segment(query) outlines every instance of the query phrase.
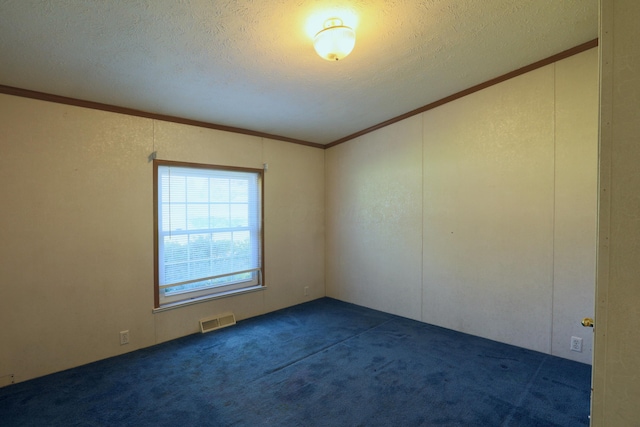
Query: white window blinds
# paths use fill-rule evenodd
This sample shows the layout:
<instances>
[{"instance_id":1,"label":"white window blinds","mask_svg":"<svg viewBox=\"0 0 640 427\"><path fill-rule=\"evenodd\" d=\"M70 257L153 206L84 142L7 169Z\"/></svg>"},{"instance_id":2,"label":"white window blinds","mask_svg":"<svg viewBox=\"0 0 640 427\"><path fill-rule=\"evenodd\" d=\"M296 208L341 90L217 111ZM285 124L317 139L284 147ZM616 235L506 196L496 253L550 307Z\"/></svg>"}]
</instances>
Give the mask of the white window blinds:
<instances>
[{"instance_id":1,"label":"white window blinds","mask_svg":"<svg viewBox=\"0 0 640 427\"><path fill-rule=\"evenodd\" d=\"M260 172L194 167L158 165L157 175L158 243L158 288L160 305L261 284L261 198Z\"/></svg>"}]
</instances>

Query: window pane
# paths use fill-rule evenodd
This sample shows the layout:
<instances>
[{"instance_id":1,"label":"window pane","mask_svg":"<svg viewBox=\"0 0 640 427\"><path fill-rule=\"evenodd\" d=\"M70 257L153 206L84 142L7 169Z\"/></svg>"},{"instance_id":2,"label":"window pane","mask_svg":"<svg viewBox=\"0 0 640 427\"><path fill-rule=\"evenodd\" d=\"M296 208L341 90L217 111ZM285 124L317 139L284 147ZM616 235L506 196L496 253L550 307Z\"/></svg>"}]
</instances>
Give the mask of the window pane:
<instances>
[{"instance_id":1,"label":"window pane","mask_svg":"<svg viewBox=\"0 0 640 427\"><path fill-rule=\"evenodd\" d=\"M231 227L247 227L249 224L249 209L248 205L244 204L234 204L230 206L231 222Z\"/></svg>"},{"instance_id":2,"label":"window pane","mask_svg":"<svg viewBox=\"0 0 640 427\"><path fill-rule=\"evenodd\" d=\"M208 260L204 261L197 261L190 263L189 268L190 270L189 275L189 279L194 279L211 276L211 262Z\"/></svg>"},{"instance_id":3,"label":"window pane","mask_svg":"<svg viewBox=\"0 0 640 427\"><path fill-rule=\"evenodd\" d=\"M229 204L215 204L211 206L211 228L228 228L230 225L229 208Z\"/></svg>"},{"instance_id":4,"label":"window pane","mask_svg":"<svg viewBox=\"0 0 640 427\"><path fill-rule=\"evenodd\" d=\"M161 178L162 197L161 201L164 203L173 202L186 202L186 197L185 186L186 180L184 176L176 175L171 175L170 170L167 169L166 173L163 174Z\"/></svg>"},{"instance_id":5,"label":"window pane","mask_svg":"<svg viewBox=\"0 0 640 427\"><path fill-rule=\"evenodd\" d=\"M231 199L230 201L238 203L247 203L249 200L248 196L249 190L248 180L242 180L232 179L230 182L230 187Z\"/></svg>"},{"instance_id":6,"label":"window pane","mask_svg":"<svg viewBox=\"0 0 640 427\"><path fill-rule=\"evenodd\" d=\"M219 274L225 274L231 272L233 267L232 264L232 233L215 233L213 236L212 248L213 260L213 267L215 271L219 272Z\"/></svg>"},{"instance_id":7,"label":"window pane","mask_svg":"<svg viewBox=\"0 0 640 427\"><path fill-rule=\"evenodd\" d=\"M188 276L188 263L180 263L178 264L169 264L165 265L164 275L166 282L170 283L174 283L183 281L187 280Z\"/></svg>"},{"instance_id":8,"label":"window pane","mask_svg":"<svg viewBox=\"0 0 640 427\"><path fill-rule=\"evenodd\" d=\"M212 258L217 261L228 259L232 255L231 237L231 233L214 233L212 236Z\"/></svg>"},{"instance_id":9,"label":"window pane","mask_svg":"<svg viewBox=\"0 0 640 427\"><path fill-rule=\"evenodd\" d=\"M176 203L172 204L166 203L168 204L162 204L162 226L161 230L164 232L182 230L186 230L186 204L180 204Z\"/></svg>"},{"instance_id":10,"label":"window pane","mask_svg":"<svg viewBox=\"0 0 640 427\"><path fill-rule=\"evenodd\" d=\"M211 239L209 234L193 234L189 236L189 259L192 260L210 259L211 255L211 250L210 245Z\"/></svg>"},{"instance_id":11,"label":"window pane","mask_svg":"<svg viewBox=\"0 0 640 427\"><path fill-rule=\"evenodd\" d=\"M212 202L229 203L229 180L220 178L212 178L210 181L210 198Z\"/></svg>"},{"instance_id":12,"label":"window pane","mask_svg":"<svg viewBox=\"0 0 640 427\"><path fill-rule=\"evenodd\" d=\"M187 202L191 203L198 202L208 202L209 198L209 190L208 186L209 182L208 178L203 176L188 176L186 180L187 196Z\"/></svg>"},{"instance_id":13,"label":"window pane","mask_svg":"<svg viewBox=\"0 0 640 427\"><path fill-rule=\"evenodd\" d=\"M233 266L234 270L239 271L246 270L254 267L251 262L251 254L250 235L249 231L233 232L233 256L234 264Z\"/></svg>"},{"instance_id":14,"label":"window pane","mask_svg":"<svg viewBox=\"0 0 640 427\"><path fill-rule=\"evenodd\" d=\"M187 204L187 226L189 230L208 229L209 227L209 206L206 204Z\"/></svg>"},{"instance_id":15,"label":"window pane","mask_svg":"<svg viewBox=\"0 0 640 427\"><path fill-rule=\"evenodd\" d=\"M164 239L164 263L171 264L181 262L186 262L188 258L187 236L166 236Z\"/></svg>"},{"instance_id":16,"label":"window pane","mask_svg":"<svg viewBox=\"0 0 640 427\"><path fill-rule=\"evenodd\" d=\"M233 233L234 251L234 256L240 256L242 257L250 255L250 231L237 231Z\"/></svg>"}]
</instances>

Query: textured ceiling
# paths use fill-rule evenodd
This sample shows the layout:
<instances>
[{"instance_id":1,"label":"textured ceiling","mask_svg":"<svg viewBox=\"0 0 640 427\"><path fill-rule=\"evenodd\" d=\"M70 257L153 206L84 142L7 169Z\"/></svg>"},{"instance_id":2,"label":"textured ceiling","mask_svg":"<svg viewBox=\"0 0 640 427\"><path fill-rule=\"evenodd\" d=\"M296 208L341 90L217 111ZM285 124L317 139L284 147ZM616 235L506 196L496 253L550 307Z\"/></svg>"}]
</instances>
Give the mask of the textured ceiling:
<instances>
[{"instance_id":1,"label":"textured ceiling","mask_svg":"<svg viewBox=\"0 0 640 427\"><path fill-rule=\"evenodd\" d=\"M283 136L289 138L325 144L367 128L457 92L596 38L599 0L347 0L343 1L259 0L216 1L210 0L0 0L0 84L24 89ZM336 14L356 28L356 46L351 55L339 62L322 61L313 50L312 38L324 20Z\"/></svg>"}]
</instances>

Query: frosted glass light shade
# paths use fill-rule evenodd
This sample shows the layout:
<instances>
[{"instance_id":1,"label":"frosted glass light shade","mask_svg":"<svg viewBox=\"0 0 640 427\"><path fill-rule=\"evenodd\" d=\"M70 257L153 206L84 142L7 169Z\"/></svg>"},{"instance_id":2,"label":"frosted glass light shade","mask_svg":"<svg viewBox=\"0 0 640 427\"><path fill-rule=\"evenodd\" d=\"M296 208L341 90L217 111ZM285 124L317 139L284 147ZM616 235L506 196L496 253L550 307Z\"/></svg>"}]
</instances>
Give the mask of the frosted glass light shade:
<instances>
[{"instance_id":1,"label":"frosted glass light shade","mask_svg":"<svg viewBox=\"0 0 640 427\"><path fill-rule=\"evenodd\" d=\"M325 22L325 28L317 33L314 39L314 47L319 56L330 61L337 61L347 56L353 49L355 45L355 33L352 28L343 25L342 20L333 17Z\"/></svg>"}]
</instances>

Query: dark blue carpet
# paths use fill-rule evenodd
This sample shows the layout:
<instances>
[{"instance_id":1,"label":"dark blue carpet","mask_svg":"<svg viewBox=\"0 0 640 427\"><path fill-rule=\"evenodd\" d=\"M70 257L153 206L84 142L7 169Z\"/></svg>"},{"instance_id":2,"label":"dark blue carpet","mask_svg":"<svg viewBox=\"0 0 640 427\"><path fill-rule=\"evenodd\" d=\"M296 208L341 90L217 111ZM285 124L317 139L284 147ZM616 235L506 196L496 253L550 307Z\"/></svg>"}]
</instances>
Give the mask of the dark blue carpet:
<instances>
[{"instance_id":1,"label":"dark blue carpet","mask_svg":"<svg viewBox=\"0 0 640 427\"><path fill-rule=\"evenodd\" d=\"M203 335L199 334L0 389L0 424L6 426L588 426L591 366L483 339L330 299L325 298L240 322L234 326Z\"/></svg>"}]
</instances>

